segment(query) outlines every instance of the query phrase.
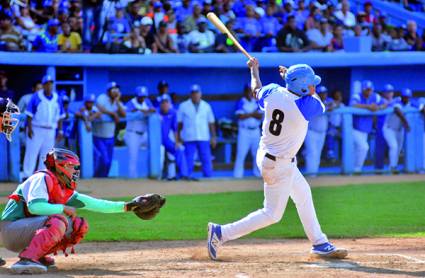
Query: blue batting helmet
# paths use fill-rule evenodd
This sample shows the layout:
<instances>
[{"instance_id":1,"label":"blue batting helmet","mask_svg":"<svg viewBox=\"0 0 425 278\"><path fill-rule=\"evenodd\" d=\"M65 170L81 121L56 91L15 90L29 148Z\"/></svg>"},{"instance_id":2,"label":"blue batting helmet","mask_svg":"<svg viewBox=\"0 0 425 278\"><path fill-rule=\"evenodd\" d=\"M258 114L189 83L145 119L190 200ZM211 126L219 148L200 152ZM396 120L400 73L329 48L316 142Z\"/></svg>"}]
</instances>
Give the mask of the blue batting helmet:
<instances>
[{"instance_id":1,"label":"blue batting helmet","mask_svg":"<svg viewBox=\"0 0 425 278\"><path fill-rule=\"evenodd\" d=\"M305 64L297 64L289 67L285 75L286 88L290 91L302 95L307 95L309 92L308 86L316 86L320 84L321 80L320 76L316 75L313 69L309 65Z\"/></svg>"}]
</instances>

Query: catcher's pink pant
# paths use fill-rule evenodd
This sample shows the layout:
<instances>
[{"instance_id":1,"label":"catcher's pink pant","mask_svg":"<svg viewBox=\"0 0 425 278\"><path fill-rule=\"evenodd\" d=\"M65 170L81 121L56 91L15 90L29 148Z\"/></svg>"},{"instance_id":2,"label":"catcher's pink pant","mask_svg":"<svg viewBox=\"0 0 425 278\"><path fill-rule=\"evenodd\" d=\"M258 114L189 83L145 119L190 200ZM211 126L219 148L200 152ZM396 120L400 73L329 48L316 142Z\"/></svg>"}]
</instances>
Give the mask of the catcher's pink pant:
<instances>
[{"instance_id":1,"label":"catcher's pink pant","mask_svg":"<svg viewBox=\"0 0 425 278\"><path fill-rule=\"evenodd\" d=\"M321 244L328 241L327 237L322 231L315 212L311 191L309 185L298 169L295 161L291 163L291 159L281 159L279 158L275 161L265 157L264 151L259 150L257 154L257 164L260 170L264 180L264 207L250 214L239 221L222 226L222 231L223 241L227 241L239 238L257 230L278 222L282 219L289 197L294 201L301 221L303 225L305 233L313 245Z\"/></svg>"}]
</instances>

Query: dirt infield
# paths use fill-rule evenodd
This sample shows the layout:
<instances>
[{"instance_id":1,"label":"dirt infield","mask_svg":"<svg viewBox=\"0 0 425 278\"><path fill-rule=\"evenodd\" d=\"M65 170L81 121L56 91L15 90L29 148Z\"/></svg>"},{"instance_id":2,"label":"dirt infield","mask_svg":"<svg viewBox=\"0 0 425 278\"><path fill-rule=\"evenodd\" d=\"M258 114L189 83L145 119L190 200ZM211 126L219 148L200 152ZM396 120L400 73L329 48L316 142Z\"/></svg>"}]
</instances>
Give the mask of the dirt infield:
<instances>
[{"instance_id":1,"label":"dirt infield","mask_svg":"<svg viewBox=\"0 0 425 278\"><path fill-rule=\"evenodd\" d=\"M240 240L225 246L220 251L222 262L213 262L208 259L204 242L196 241L149 242L135 243L91 243L78 246L76 255L71 255L67 258L61 255L56 257L58 270L50 271L48 277L115 277L119 276L130 277L233 277L237 278L260 277L425 277L425 239L376 239L336 240L335 243L350 250L348 258L340 261L332 260L327 261L310 257L308 251L310 247L307 240ZM0 255L6 258L8 266L15 261L14 254L1 249ZM0 277L18 277L10 274L7 268L0 268Z\"/></svg>"}]
</instances>

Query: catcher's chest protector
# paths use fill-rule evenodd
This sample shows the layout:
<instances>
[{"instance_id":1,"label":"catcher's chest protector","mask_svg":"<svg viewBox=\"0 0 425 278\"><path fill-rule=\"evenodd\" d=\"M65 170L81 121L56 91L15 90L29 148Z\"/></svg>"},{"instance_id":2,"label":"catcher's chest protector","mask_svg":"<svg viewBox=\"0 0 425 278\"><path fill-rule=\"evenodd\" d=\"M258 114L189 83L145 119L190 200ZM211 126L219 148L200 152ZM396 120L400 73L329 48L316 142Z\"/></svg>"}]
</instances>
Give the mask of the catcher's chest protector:
<instances>
[{"instance_id":1,"label":"catcher's chest protector","mask_svg":"<svg viewBox=\"0 0 425 278\"><path fill-rule=\"evenodd\" d=\"M75 191L66 187L62 187L59 182L55 175L50 171L46 169L47 170L44 170L38 171L46 174L45 179L46 184L49 197L49 201L48 202L52 204L66 204L69 199L73 194L74 192Z\"/></svg>"}]
</instances>

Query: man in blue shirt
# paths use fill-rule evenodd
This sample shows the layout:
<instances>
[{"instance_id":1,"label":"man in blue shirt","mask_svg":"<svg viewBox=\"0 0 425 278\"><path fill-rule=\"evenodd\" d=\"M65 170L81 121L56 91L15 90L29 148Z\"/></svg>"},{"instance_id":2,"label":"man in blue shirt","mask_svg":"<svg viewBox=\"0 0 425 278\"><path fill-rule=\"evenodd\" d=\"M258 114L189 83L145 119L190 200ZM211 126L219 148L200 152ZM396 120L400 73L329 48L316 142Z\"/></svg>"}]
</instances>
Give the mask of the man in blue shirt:
<instances>
[{"instance_id":1,"label":"man in blue shirt","mask_svg":"<svg viewBox=\"0 0 425 278\"><path fill-rule=\"evenodd\" d=\"M359 174L361 171L367 156L369 148L368 139L368 135L373 129L373 116L367 116L353 115L353 130L354 148L355 156L354 171ZM374 93L374 88L373 83L369 80L364 80L361 85L362 93L353 95L353 96L350 102L351 106L368 110L374 112L385 107L386 106L381 106L381 98L378 94Z\"/></svg>"},{"instance_id":2,"label":"man in blue shirt","mask_svg":"<svg viewBox=\"0 0 425 278\"><path fill-rule=\"evenodd\" d=\"M383 130L383 126L385 121L386 115L380 115L382 116L377 116L376 127L375 152L375 168L379 171L383 169L384 167L385 154L386 154L388 147L386 140L384 139ZM382 93L381 92L382 99L382 103L390 107L395 100L394 97L394 87L390 84L386 84Z\"/></svg>"},{"instance_id":3,"label":"man in blue shirt","mask_svg":"<svg viewBox=\"0 0 425 278\"><path fill-rule=\"evenodd\" d=\"M177 115L176 111L172 108L171 101L170 97L165 94L160 97L159 103L160 103L159 109L159 113L161 121L161 134L162 144L165 150L165 155L167 163L165 163L166 168L165 170L166 174L168 180L174 180L180 178L187 179L187 167L186 160L184 154L184 146L180 143L176 142L177 124ZM177 165L178 174L176 177L176 163Z\"/></svg>"},{"instance_id":4,"label":"man in blue shirt","mask_svg":"<svg viewBox=\"0 0 425 278\"><path fill-rule=\"evenodd\" d=\"M33 51L42 52L57 52L58 50L58 27L60 23L57 19L50 19L47 24L47 30L43 32L39 35L36 38L33 43Z\"/></svg>"},{"instance_id":5,"label":"man in blue shirt","mask_svg":"<svg viewBox=\"0 0 425 278\"><path fill-rule=\"evenodd\" d=\"M254 7L251 5L246 5L246 16L239 19L235 28L235 29L240 35L242 39L242 42L247 50L248 51L255 51L255 48L261 35L262 28L257 18L256 20Z\"/></svg>"}]
</instances>

